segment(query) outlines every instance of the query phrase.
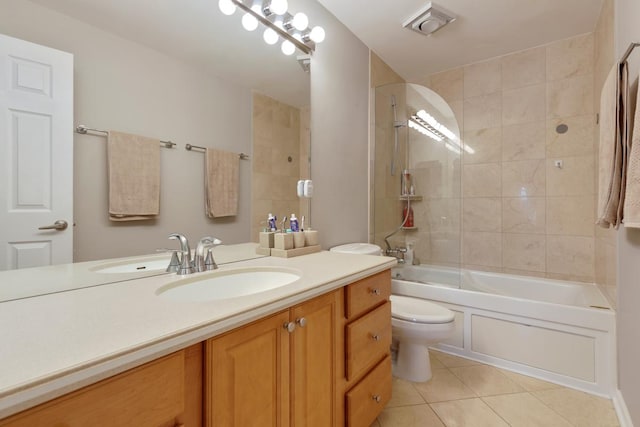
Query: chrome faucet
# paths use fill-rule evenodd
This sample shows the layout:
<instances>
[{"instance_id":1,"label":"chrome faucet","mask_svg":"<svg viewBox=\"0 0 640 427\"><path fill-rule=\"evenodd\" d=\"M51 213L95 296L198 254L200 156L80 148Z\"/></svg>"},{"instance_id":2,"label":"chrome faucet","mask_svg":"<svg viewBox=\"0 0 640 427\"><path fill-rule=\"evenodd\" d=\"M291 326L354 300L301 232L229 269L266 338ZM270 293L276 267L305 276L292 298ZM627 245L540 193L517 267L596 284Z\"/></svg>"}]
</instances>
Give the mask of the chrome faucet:
<instances>
[{"instance_id":1,"label":"chrome faucet","mask_svg":"<svg viewBox=\"0 0 640 427\"><path fill-rule=\"evenodd\" d=\"M173 233L168 236L169 239L176 240L180 241L180 249L181 255L180 266L176 271L178 275L184 275L191 274L195 272L191 260L191 253L189 244L187 238L183 235L177 233Z\"/></svg>"},{"instance_id":2,"label":"chrome faucet","mask_svg":"<svg viewBox=\"0 0 640 427\"><path fill-rule=\"evenodd\" d=\"M193 266L196 272L199 272L217 269L218 267L213 258L212 249L216 246L222 244L221 240L207 236L200 239L197 246L193 263ZM207 251L206 256L205 255L205 250Z\"/></svg>"},{"instance_id":3,"label":"chrome faucet","mask_svg":"<svg viewBox=\"0 0 640 427\"><path fill-rule=\"evenodd\" d=\"M404 255L407 251L407 248L397 247L392 249L388 247L385 251L385 255L389 256L393 256L397 259L399 264L401 264L405 263Z\"/></svg>"}]
</instances>

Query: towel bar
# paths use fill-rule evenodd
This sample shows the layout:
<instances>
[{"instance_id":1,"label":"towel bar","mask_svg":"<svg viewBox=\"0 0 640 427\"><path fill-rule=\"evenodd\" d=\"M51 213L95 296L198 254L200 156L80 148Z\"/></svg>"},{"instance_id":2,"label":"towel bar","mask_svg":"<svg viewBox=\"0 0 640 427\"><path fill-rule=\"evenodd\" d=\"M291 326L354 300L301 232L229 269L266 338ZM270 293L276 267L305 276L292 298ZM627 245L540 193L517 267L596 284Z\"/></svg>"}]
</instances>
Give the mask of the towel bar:
<instances>
[{"instance_id":1,"label":"towel bar","mask_svg":"<svg viewBox=\"0 0 640 427\"><path fill-rule=\"evenodd\" d=\"M628 48L623 55L622 59L619 61L621 64L627 61L628 58L632 52L636 47L640 46L640 42L631 42Z\"/></svg>"},{"instance_id":2,"label":"towel bar","mask_svg":"<svg viewBox=\"0 0 640 427\"><path fill-rule=\"evenodd\" d=\"M203 147L190 144L186 144L185 147L186 150L191 151L195 150L198 151L203 151L203 153L206 149L206 147ZM250 158L248 154L243 153L239 153L239 158L242 160L247 160Z\"/></svg>"},{"instance_id":3,"label":"towel bar","mask_svg":"<svg viewBox=\"0 0 640 427\"><path fill-rule=\"evenodd\" d=\"M110 133L107 131L102 130L86 127L88 126L82 125L78 125L76 128L76 132L80 134L86 134L90 132L100 133L104 135L108 135ZM169 141L160 141L160 143L163 147L168 148L173 148L173 146L177 145L176 143Z\"/></svg>"}]
</instances>

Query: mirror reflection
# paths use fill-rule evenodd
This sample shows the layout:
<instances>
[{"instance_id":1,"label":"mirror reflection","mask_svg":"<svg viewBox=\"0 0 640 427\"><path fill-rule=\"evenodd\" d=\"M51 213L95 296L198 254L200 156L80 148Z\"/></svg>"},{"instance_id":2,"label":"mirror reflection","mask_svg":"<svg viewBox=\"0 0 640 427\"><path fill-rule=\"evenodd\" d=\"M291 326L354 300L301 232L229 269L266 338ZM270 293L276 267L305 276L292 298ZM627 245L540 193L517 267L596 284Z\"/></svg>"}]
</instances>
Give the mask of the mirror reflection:
<instances>
[{"instance_id":1,"label":"mirror reflection","mask_svg":"<svg viewBox=\"0 0 640 427\"><path fill-rule=\"evenodd\" d=\"M176 0L152 1L36 0L4 3L0 23L1 33L12 38L73 54L71 81L66 88L71 99L73 112L64 128L73 142L65 169L74 173L69 185L59 187L63 196L73 200L73 212L70 218L47 217L37 220L35 229L60 219L68 222L67 230L39 230L34 241L45 242L57 233L73 234L73 253L66 259L81 262L155 253L158 248L174 248L175 243L166 239L171 232L180 232L195 240L210 234L228 245L257 240L257 234L270 211L279 216L295 213L299 216L308 214L308 202L295 195L295 181L309 177L309 73L303 70L295 56L283 56L279 45L264 44L261 30L249 32L242 28L240 12L228 17L221 13L216 2L197 0L185 4ZM97 133L78 134L69 130L80 124L105 131L114 130L176 143L174 148L160 149L160 214L152 220L119 222L110 221L108 211L107 138ZM238 215L209 219L204 212L204 156L201 152L184 150L187 144L249 154L249 160L239 161ZM9 252L2 253L3 269L38 265L42 257L58 261L54 246L45 250L33 245L23 252L22 264ZM303 11L309 0L290 0L290 11ZM55 177L57 160L54 155L51 174ZM25 210L21 221L33 213ZM9 190L0 193L8 198Z\"/></svg>"}]
</instances>

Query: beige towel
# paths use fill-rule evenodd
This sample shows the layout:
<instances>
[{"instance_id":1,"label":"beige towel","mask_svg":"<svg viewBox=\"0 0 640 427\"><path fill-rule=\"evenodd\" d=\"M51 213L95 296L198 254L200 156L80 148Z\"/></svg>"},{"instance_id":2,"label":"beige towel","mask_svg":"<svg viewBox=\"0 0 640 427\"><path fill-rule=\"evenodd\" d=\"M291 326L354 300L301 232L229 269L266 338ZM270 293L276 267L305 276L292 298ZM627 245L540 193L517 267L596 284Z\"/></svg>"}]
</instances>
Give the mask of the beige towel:
<instances>
[{"instance_id":1,"label":"beige towel","mask_svg":"<svg viewBox=\"0 0 640 427\"><path fill-rule=\"evenodd\" d=\"M600 131L599 154L598 189L598 218L596 223L604 228L618 227L621 213L621 203L624 162L624 143L622 131L624 105L621 87L626 82L622 81L622 69L617 63L610 72L603 86L600 107Z\"/></svg>"},{"instance_id":2,"label":"beige towel","mask_svg":"<svg viewBox=\"0 0 640 427\"><path fill-rule=\"evenodd\" d=\"M626 183L626 193L624 205L624 227L640 228L640 80L639 82L634 121L629 125L633 130L629 139L630 151L628 162L628 169Z\"/></svg>"},{"instance_id":3,"label":"beige towel","mask_svg":"<svg viewBox=\"0 0 640 427\"><path fill-rule=\"evenodd\" d=\"M233 216L237 215L238 207L239 165L239 155L235 153L207 148L205 155L205 209L207 216L211 218L218 217Z\"/></svg>"},{"instance_id":4,"label":"beige towel","mask_svg":"<svg viewBox=\"0 0 640 427\"><path fill-rule=\"evenodd\" d=\"M160 184L160 140L113 131L110 130L108 140L109 207L109 218L113 221L125 221L153 219L159 214Z\"/></svg>"}]
</instances>

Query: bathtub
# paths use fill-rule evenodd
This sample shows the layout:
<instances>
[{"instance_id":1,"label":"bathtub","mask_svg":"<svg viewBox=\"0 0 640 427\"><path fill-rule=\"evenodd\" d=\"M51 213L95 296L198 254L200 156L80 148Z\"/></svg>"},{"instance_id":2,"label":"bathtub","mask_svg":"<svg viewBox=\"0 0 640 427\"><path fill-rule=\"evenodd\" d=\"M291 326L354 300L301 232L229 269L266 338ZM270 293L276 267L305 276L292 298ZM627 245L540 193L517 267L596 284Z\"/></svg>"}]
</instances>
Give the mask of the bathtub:
<instances>
[{"instance_id":1,"label":"bathtub","mask_svg":"<svg viewBox=\"0 0 640 427\"><path fill-rule=\"evenodd\" d=\"M436 302L454 311L456 315L456 331L450 339L435 346L440 350L606 397L611 397L617 388L615 358L615 313L596 285L582 283L424 265L414 266L400 266L392 270L392 290L394 294L411 296Z\"/></svg>"}]
</instances>

